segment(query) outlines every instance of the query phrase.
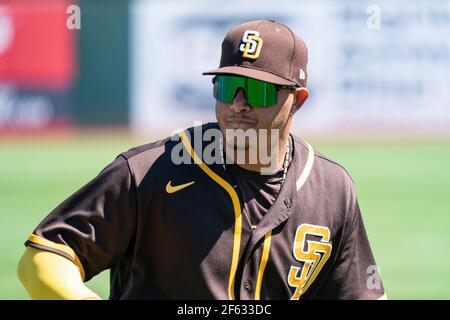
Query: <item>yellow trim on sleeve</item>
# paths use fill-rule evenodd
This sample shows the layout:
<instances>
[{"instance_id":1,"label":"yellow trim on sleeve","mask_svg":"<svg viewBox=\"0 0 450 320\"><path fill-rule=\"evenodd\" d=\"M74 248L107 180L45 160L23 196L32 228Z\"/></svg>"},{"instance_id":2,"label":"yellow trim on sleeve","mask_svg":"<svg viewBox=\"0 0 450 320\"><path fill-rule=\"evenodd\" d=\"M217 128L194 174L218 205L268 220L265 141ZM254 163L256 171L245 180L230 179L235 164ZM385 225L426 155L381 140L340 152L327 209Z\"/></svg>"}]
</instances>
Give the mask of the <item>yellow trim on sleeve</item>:
<instances>
[{"instance_id":1,"label":"yellow trim on sleeve","mask_svg":"<svg viewBox=\"0 0 450 320\"><path fill-rule=\"evenodd\" d=\"M257 280L255 292L255 300L260 300L260 296L262 284L262 280L269 256L271 241L272 230L270 230L265 236L263 247L263 251L259 267Z\"/></svg>"},{"instance_id":2,"label":"yellow trim on sleeve","mask_svg":"<svg viewBox=\"0 0 450 320\"><path fill-rule=\"evenodd\" d=\"M178 133L181 139L183 144L196 164L212 179L228 192L231 198L234 210L235 217L232 260L230 268L230 272L228 288L228 296L230 300L234 300L235 298L234 288L240 248L242 228L242 216L239 198L236 192L232 186L208 167L198 156L190 143L186 133L183 131Z\"/></svg>"},{"instance_id":3,"label":"yellow trim on sleeve","mask_svg":"<svg viewBox=\"0 0 450 320\"><path fill-rule=\"evenodd\" d=\"M34 243L60 251L61 251L70 256L77 266L80 272L82 280L84 281L85 277L85 272L80 260L76 254L73 250L73 249L66 245L60 244L54 242L38 236L34 234L30 234L27 240Z\"/></svg>"}]
</instances>

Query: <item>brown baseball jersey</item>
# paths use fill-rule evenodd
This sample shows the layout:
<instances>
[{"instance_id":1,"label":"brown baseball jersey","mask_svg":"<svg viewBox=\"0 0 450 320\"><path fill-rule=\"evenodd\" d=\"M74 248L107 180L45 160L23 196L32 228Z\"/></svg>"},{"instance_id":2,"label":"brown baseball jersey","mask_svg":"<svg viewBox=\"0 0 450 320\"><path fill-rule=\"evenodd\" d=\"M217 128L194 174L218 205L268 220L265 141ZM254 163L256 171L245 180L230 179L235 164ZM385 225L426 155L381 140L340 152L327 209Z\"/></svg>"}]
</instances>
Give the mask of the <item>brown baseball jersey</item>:
<instances>
[{"instance_id":1,"label":"brown baseball jersey","mask_svg":"<svg viewBox=\"0 0 450 320\"><path fill-rule=\"evenodd\" d=\"M26 245L56 253L69 259L77 265L85 282L104 270L110 269L110 299L377 299L385 293L380 279L375 285L372 280L375 263L361 216L352 180L342 167L318 153L310 145L291 134L291 159L284 184L279 184L280 172L258 181L254 173L242 172L236 167L229 170L220 163L207 164L193 147L194 128L190 128L178 135L179 139L168 138L132 149L120 155L91 181L63 202L42 221L26 241ZM190 163L175 164L172 157L175 151L184 155ZM202 133L209 129L218 129L217 123L209 123L200 127ZM257 225L252 229L251 219Z\"/></svg>"}]
</instances>

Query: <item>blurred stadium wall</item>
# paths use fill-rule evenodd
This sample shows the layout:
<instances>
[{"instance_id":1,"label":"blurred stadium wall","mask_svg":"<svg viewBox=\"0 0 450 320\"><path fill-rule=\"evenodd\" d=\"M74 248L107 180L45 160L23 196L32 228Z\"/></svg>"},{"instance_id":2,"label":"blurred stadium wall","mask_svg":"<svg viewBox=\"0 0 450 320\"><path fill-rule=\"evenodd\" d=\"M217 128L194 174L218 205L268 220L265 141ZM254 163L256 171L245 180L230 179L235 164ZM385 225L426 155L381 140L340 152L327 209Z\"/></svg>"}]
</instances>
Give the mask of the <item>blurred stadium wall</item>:
<instances>
[{"instance_id":1,"label":"blurred stadium wall","mask_svg":"<svg viewBox=\"0 0 450 320\"><path fill-rule=\"evenodd\" d=\"M191 126L194 121L214 121L212 90L210 77L201 76L202 71L215 68L219 62L221 40L230 27L246 20L261 18L273 18L290 26L303 37L309 48L309 79L310 99L295 119L294 132L330 137L338 136L353 137L356 129L358 136L448 136L450 125L450 37L450 1L432 0L410 2L406 0L390 1L386 0L372 1L295 0L263 1L257 7L250 1L164 0L46 0L0 0L0 133L78 126L124 126L139 134L171 131L179 127ZM73 3L81 8L81 29L70 30L66 27L67 9Z\"/></svg>"},{"instance_id":2,"label":"blurred stadium wall","mask_svg":"<svg viewBox=\"0 0 450 320\"><path fill-rule=\"evenodd\" d=\"M170 127L192 125L192 119L207 121L214 119L210 77L201 76L201 72L216 68L219 62L221 41L230 27L243 21L261 18L271 18L289 25L303 37L309 49L308 86L312 95L298 115L294 118L294 131L328 137L339 135L355 138L355 130L359 136L374 135L386 137L401 135L447 135L450 127L450 39L447 34L450 27L450 1L433 0L429 1L336 1L332 0L280 1L261 1L258 6L246 1L217 1L182 0L176 1L133 1L131 9L132 48L131 97L133 127L140 132L163 126Z\"/></svg>"},{"instance_id":3,"label":"blurred stadium wall","mask_svg":"<svg viewBox=\"0 0 450 320\"><path fill-rule=\"evenodd\" d=\"M129 47L129 18L127 1L98 0L94 1L48 0L21 0L7 1L1 0L0 5L0 133L9 133L45 131L57 129L58 132L78 126L89 125L127 125L129 111L129 75L128 59ZM69 29L66 24L72 12L68 8L72 5L79 5L81 16L81 29Z\"/></svg>"}]
</instances>

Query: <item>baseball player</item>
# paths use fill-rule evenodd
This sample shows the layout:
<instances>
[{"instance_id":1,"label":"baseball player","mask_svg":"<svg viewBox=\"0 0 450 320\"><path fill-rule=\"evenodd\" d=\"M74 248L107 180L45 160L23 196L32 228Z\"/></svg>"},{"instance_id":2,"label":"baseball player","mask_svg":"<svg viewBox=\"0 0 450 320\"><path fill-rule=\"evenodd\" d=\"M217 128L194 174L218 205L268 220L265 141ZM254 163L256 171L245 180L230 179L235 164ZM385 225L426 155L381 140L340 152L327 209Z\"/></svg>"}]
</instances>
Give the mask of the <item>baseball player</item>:
<instances>
[{"instance_id":1,"label":"baseball player","mask_svg":"<svg viewBox=\"0 0 450 320\"><path fill-rule=\"evenodd\" d=\"M189 128L171 137L132 149L121 154L92 180L63 202L42 221L26 240L26 250L19 263L18 275L31 297L38 299L99 299L98 295L87 288L84 283L106 269L110 269L110 299L379 299L385 297L384 290L367 237L352 180L343 167L319 153L309 144L290 133L293 116L307 99L307 49L305 44L289 27L271 20L258 20L244 23L231 29L222 43L222 54L219 68L205 73L213 76L213 94L216 101L217 122ZM259 156L252 162L246 159L256 144L245 140L243 144L227 133L235 130L277 133L275 144L272 139L261 147L262 138L258 137L257 148L267 147L275 155L271 170L263 173L265 165ZM214 162L204 160L209 144L194 145L198 135L214 145ZM244 161L238 162L233 151L242 151L246 157ZM187 162L174 161L178 154Z\"/></svg>"}]
</instances>

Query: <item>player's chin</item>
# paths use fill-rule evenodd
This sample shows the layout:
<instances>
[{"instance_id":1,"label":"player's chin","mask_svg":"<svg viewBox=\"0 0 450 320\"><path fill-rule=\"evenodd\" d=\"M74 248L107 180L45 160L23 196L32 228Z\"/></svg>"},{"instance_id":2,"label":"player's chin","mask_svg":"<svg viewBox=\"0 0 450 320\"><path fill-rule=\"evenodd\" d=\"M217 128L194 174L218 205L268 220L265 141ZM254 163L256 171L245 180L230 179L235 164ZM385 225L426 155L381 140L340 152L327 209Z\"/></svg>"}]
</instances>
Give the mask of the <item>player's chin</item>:
<instances>
[{"instance_id":1,"label":"player's chin","mask_svg":"<svg viewBox=\"0 0 450 320\"><path fill-rule=\"evenodd\" d=\"M257 132L258 128L256 123L251 122L239 121L226 121L225 123L225 127L227 130L231 130L233 131L238 130L242 130L245 132L248 130L253 130Z\"/></svg>"}]
</instances>

